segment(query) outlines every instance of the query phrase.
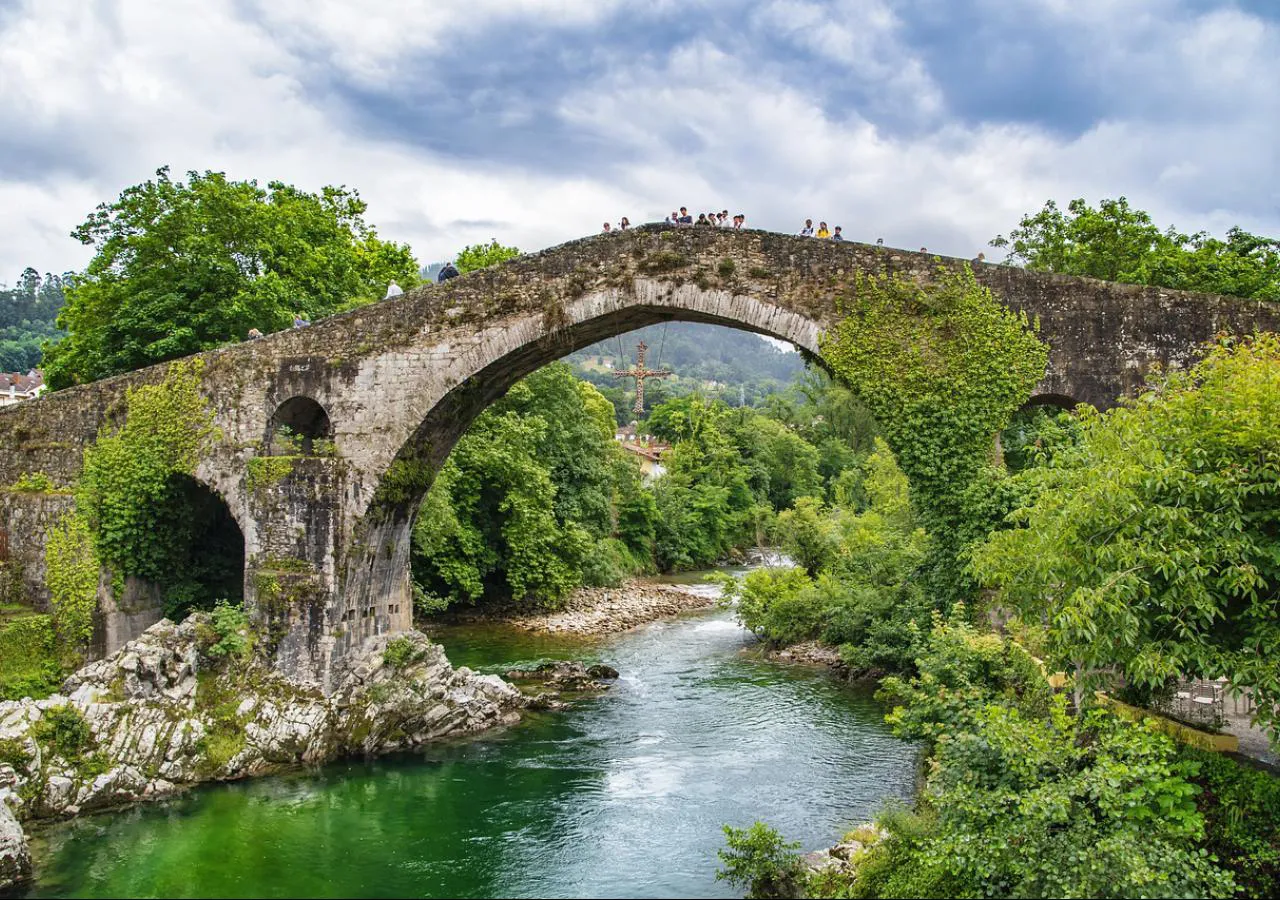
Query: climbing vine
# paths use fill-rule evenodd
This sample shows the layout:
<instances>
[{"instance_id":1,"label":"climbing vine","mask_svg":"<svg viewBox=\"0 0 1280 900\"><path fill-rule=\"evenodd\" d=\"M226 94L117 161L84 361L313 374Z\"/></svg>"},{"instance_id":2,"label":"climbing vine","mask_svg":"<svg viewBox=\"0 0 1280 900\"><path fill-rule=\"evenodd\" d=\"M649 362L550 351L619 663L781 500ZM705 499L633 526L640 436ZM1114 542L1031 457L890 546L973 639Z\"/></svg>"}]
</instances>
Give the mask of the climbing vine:
<instances>
[{"instance_id":1,"label":"climbing vine","mask_svg":"<svg viewBox=\"0 0 1280 900\"><path fill-rule=\"evenodd\" d=\"M192 474L202 454L216 437L212 412L198 391L202 362L175 363L160 384L132 388L127 395L127 414L124 424L113 432L105 427L85 453L82 473L76 493L77 507L94 535L94 542L101 562L120 572L161 580L174 573L168 551L173 539L168 527L175 490L172 476Z\"/></svg>"},{"instance_id":2,"label":"climbing vine","mask_svg":"<svg viewBox=\"0 0 1280 900\"><path fill-rule=\"evenodd\" d=\"M1038 328L1024 314L1009 310L975 280L971 271L942 268L926 283L893 276L858 276L850 297L840 300L841 321L820 341L823 358L864 400L910 481L912 500L937 544L937 561L950 570L957 548L985 532L997 513L989 462L994 439L1044 374L1049 349L1034 334Z\"/></svg>"},{"instance_id":3,"label":"climbing vine","mask_svg":"<svg viewBox=\"0 0 1280 900\"><path fill-rule=\"evenodd\" d=\"M100 571L100 564L89 528L83 517L74 511L61 517L49 531L45 548L46 582L50 591L55 626L59 637L70 647L84 647L93 635L93 621Z\"/></svg>"}]
</instances>

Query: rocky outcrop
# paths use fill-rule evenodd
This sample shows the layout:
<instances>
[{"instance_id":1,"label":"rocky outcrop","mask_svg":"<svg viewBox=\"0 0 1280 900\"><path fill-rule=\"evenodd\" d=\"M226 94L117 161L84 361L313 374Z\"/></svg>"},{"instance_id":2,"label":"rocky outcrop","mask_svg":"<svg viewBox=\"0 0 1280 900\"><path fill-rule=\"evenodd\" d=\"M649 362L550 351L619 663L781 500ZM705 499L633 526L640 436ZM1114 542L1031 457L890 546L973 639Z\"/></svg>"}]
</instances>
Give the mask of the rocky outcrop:
<instances>
[{"instance_id":1,"label":"rocky outcrop","mask_svg":"<svg viewBox=\"0 0 1280 900\"><path fill-rule=\"evenodd\" d=\"M779 662L804 665L827 666L839 674L848 674L848 667L841 656L838 648L816 641L803 641L777 649L769 649L766 654L767 658Z\"/></svg>"},{"instance_id":2,"label":"rocky outcrop","mask_svg":"<svg viewBox=\"0 0 1280 900\"><path fill-rule=\"evenodd\" d=\"M610 666L598 664L588 666L579 661L557 661L543 664L531 669L514 669L505 673L506 678L518 684L528 694L531 707L539 709L561 709L566 707L565 700L578 695L598 693L606 690L611 686L607 682L615 680L619 677L618 671Z\"/></svg>"},{"instance_id":3,"label":"rocky outcrop","mask_svg":"<svg viewBox=\"0 0 1280 900\"><path fill-rule=\"evenodd\" d=\"M416 631L370 639L340 687L328 697L284 680L260 662L218 656L217 636L206 616L196 614L178 626L164 619L112 656L83 668L65 682L62 693L40 700L0 702L0 804L7 799L21 819L65 816L161 796L197 782L242 778L353 754L377 754L408 749L445 736L470 733L517 720L528 700L500 678L452 668L440 647Z\"/></svg>"},{"instance_id":4,"label":"rocky outcrop","mask_svg":"<svg viewBox=\"0 0 1280 900\"><path fill-rule=\"evenodd\" d=\"M31 874L31 860L24 832L13 814L5 803L0 802L0 894L28 880Z\"/></svg>"},{"instance_id":5,"label":"rocky outcrop","mask_svg":"<svg viewBox=\"0 0 1280 900\"><path fill-rule=\"evenodd\" d=\"M875 824L865 824L848 833L841 842L829 848L805 854L803 861L806 868L813 876L833 876L849 885L856 876L858 863L867 850L887 837L887 832ZM832 896L824 892L821 896Z\"/></svg>"},{"instance_id":6,"label":"rocky outcrop","mask_svg":"<svg viewBox=\"0 0 1280 900\"><path fill-rule=\"evenodd\" d=\"M710 592L697 592L680 586L636 581L632 581L615 588L581 588L573 592L558 611L522 614L484 609L452 615L455 620L473 620L496 621L527 631L594 635L622 632L643 624L690 610L707 608L716 604L716 596Z\"/></svg>"}]
</instances>

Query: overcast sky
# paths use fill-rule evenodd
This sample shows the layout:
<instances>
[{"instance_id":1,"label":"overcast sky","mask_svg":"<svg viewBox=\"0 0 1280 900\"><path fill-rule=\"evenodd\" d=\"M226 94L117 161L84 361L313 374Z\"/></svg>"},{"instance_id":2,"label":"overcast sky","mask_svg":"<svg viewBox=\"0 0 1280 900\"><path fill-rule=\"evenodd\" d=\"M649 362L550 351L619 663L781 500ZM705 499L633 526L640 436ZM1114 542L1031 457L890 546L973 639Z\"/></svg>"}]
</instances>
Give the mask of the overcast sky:
<instances>
[{"instance_id":1,"label":"overcast sky","mask_svg":"<svg viewBox=\"0 0 1280 900\"><path fill-rule=\"evenodd\" d=\"M24 265L57 272L84 266L88 252L67 235L98 204L167 164L177 173L214 168L237 178L280 179L314 191L328 182L358 188L382 237L409 242L424 264L491 236L529 251L597 231L604 219L656 220L678 205L746 212L750 225L795 232L807 216L841 225L850 238L969 257L1046 200L1126 195L1165 224L1221 232L1232 224L1280 235L1280 3L1273 0L853 0L822 3L793 0L488 0L356 3L296 0L0 0L0 281L12 282Z\"/></svg>"}]
</instances>

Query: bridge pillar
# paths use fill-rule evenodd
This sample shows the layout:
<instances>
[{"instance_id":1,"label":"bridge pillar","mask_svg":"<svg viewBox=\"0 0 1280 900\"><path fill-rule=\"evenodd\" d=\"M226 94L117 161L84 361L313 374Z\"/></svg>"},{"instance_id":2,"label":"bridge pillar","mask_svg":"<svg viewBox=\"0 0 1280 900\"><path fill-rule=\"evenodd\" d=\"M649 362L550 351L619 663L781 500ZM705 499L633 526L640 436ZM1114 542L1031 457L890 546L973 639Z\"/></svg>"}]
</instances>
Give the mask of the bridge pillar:
<instances>
[{"instance_id":1,"label":"bridge pillar","mask_svg":"<svg viewBox=\"0 0 1280 900\"><path fill-rule=\"evenodd\" d=\"M335 626L333 611L338 604L338 550L342 533L342 513L346 475L345 465L341 459L317 457L262 457L250 461L246 481L250 522L244 530L246 543L245 606L260 638L258 650L273 657L277 670L290 679L327 689Z\"/></svg>"}]
</instances>

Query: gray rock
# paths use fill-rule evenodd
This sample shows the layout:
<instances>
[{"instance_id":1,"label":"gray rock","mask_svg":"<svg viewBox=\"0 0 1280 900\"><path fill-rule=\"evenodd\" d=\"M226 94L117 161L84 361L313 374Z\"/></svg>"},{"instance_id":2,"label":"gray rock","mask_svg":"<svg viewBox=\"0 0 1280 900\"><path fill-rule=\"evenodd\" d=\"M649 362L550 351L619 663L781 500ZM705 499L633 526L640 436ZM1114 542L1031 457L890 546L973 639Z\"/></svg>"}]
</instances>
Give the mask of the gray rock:
<instances>
[{"instance_id":1,"label":"gray rock","mask_svg":"<svg viewBox=\"0 0 1280 900\"><path fill-rule=\"evenodd\" d=\"M7 804L0 800L0 893L25 882L31 877L31 859L24 831Z\"/></svg>"}]
</instances>

